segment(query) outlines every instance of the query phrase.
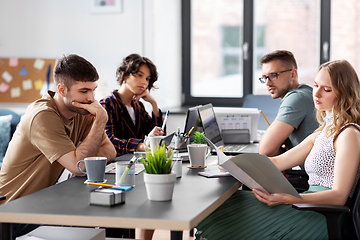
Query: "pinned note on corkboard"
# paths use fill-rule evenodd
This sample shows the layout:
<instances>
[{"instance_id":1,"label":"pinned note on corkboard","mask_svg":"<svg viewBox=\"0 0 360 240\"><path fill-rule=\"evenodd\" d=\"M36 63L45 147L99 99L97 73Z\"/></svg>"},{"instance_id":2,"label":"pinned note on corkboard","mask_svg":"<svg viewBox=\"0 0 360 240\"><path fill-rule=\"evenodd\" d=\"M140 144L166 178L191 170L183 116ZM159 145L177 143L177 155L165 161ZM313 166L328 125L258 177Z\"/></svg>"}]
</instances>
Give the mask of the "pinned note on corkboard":
<instances>
[{"instance_id":1,"label":"pinned note on corkboard","mask_svg":"<svg viewBox=\"0 0 360 240\"><path fill-rule=\"evenodd\" d=\"M40 98L50 87L51 83L53 83L53 70L56 60L57 59L33 59L11 58L0 58L0 103L30 103Z\"/></svg>"}]
</instances>

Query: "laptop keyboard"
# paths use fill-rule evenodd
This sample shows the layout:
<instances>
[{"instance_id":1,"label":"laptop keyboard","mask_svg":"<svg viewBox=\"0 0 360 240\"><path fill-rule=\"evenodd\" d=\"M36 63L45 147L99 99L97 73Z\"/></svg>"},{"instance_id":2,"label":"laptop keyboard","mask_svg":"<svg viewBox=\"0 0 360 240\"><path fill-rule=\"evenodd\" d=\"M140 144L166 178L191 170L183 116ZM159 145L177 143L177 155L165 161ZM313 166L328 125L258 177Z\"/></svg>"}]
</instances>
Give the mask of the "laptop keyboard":
<instances>
[{"instance_id":1,"label":"laptop keyboard","mask_svg":"<svg viewBox=\"0 0 360 240\"><path fill-rule=\"evenodd\" d=\"M231 152L238 153L242 151L247 145L245 144L228 144L224 146L224 152L231 153Z\"/></svg>"}]
</instances>

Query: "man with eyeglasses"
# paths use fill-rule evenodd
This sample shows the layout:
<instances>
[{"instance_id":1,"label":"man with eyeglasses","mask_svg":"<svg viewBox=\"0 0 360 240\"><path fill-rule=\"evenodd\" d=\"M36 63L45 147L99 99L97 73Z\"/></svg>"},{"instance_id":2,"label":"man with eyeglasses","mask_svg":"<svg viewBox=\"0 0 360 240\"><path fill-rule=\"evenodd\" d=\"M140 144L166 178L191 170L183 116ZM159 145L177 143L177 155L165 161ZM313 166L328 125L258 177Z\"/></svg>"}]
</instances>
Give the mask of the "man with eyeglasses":
<instances>
[{"instance_id":1,"label":"man with eyeglasses","mask_svg":"<svg viewBox=\"0 0 360 240\"><path fill-rule=\"evenodd\" d=\"M262 67L262 75L259 79L261 83L265 84L272 98L281 98L281 103L276 118L267 129L261 139L259 145L259 153L269 156L275 156L280 154L289 148L298 144L310 134L318 127L315 114L311 87L305 84L299 84L297 70L297 64L293 54L285 50L277 50L264 56L259 60Z\"/></svg>"}]
</instances>

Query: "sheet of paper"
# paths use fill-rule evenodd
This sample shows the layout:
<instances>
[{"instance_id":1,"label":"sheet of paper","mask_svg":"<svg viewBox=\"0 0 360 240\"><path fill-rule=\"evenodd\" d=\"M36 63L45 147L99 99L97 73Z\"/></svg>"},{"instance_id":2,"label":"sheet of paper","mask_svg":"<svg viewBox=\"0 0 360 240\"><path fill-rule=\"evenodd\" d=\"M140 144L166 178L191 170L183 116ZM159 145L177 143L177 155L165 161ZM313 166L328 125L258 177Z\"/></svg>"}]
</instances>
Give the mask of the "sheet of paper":
<instances>
[{"instance_id":1,"label":"sheet of paper","mask_svg":"<svg viewBox=\"0 0 360 240\"><path fill-rule=\"evenodd\" d=\"M20 87L16 87L18 88L12 88L11 91L11 97L14 98L20 97L21 93L21 91Z\"/></svg>"},{"instance_id":2,"label":"sheet of paper","mask_svg":"<svg viewBox=\"0 0 360 240\"><path fill-rule=\"evenodd\" d=\"M198 175L204 176L209 178L218 177L222 177L231 176L229 172L222 172L218 169L219 170L206 170L203 172L198 172Z\"/></svg>"},{"instance_id":3,"label":"sheet of paper","mask_svg":"<svg viewBox=\"0 0 360 240\"><path fill-rule=\"evenodd\" d=\"M5 81L9 83L10 82L11 82L13 78L10 74L9 72L5 71L2 75L2 77Z\"/></svg>"},{"instance_id":4,"label":"sheet of paper","mask_svg":"<svg viewBox=\"0 0 360 240\"><path fill-rule=\"evenodd\" d=\"M23 89L25 90L29 90L33 88L32 80L30 79L26 79L28 80L23 80L22 85L23 85Z\"/></svg>"},{"instance_id":5,"label":"sheet of paper","mask_svg":"<svg viewBox=\"0 0 360 240\"><path fill-rule=\"evenodd\" d=\"M12 67L17 67L18 65L18 58L10 58L9 61L9 66Z\"/></svg>"},{"instance_id":6,"label":"sheet of paper","mask_svg":"<svg viewBox=\"0 0 360 240\"><path fill-rule=\"evenodd\" d=\"M220 149L205 136L204 137L204 138L210 146L211 147L216 150L217 155L218 159L218 165L220 165L227 161L230 158L224 154Z\"/></svg>"},{"instance_id":7,"label":"sheet of paper","mask_svg":"<svg viewBox=\"0 0 360 240\"><path fill-rule=\"evenodd\" d=\"M36 80L34 83L34 86L37 91L40 91L42 88L44 84L43 80L39 79L40 80Z\"/></svg>"},{"instance_id":8,"label":"sheet of paper","mask_svg":"<svg viewBox=\"0 0 360 240\"><path fill-rule=\"evenodd\" d=\"M6 92L9 88L9 85L5 83L2 82L0 85L0 92L2 93Z\"/></svg>"},{"instance_id":9,"label":"sheet of paper","mask_svg":"<svg viewBox=\"0 0 360 240\"><path fill-rule=\"evenodd\" d=\"M41 59L36 59L34 63L33 67L39 70L42 70L45 64L45 61Z\"/></svg>"}]
</instances>

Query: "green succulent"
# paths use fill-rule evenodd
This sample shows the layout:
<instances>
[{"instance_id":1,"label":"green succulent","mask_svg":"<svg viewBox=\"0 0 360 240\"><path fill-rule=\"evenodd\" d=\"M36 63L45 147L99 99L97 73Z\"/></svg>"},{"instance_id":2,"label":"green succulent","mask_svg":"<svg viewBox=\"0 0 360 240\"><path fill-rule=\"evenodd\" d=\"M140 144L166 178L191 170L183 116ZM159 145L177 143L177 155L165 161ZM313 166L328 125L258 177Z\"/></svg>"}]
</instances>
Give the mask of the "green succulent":
<instances>
[{"instance_id":1,"label":"green succulent","mask_svg":"<svg viewBox=\"0 0 360 240\"><path fill-rule=\"evenodd\" d=\"M207 144L206 140L202 137L205 136L206 136L204 132L195 131L192 137L191 138L191 143L194 144Z\"/></svg>"},{"instance_id":2,"label":"green succulent","mask_svg":"<svg viewBox=\"0 0 360 240\"><path fill-rule=\"evenodd\" d=\"M151 152L151 149L147 149L145 152L146 156L146 161L143 155L141 154L140 162L144 165L146 173L151 174L170 174L172 165L173 153L167 153L165 144L163 143L155 148L154 153Z\"/></svg>"}]
</instances>

